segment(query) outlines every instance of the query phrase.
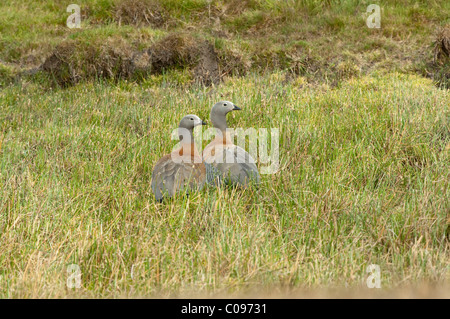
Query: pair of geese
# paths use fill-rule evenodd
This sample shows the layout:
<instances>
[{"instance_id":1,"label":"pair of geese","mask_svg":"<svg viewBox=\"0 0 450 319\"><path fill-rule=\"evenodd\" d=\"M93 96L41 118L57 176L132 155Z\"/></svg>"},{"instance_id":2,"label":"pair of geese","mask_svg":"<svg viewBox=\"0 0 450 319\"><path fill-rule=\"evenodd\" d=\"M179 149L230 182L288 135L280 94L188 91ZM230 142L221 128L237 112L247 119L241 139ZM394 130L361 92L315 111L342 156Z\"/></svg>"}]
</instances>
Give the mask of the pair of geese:
<instances>
[{"instance_id":1,"label":"pair of geese","mask_svg":"<svg viewBox=\"0 0 450 319\"><path fill-rule=\"evenodd\" d=\"M188 193L194 190L201 190L206 183L217 186L224 184L247 187L249 183L260 183L260 176L254 160L244 149L233 144L231 135L227 130L226 116L229 112L241 109L229 101L220 101L211 108L210 119L217 132L216 136L205 148L201 155L197 150L193 137L193 128L200 125L207 125L198 116L190 114L182 118L178 129L180 141L180 147L171 153L164 156L156 163L152 173L152 179L151 184L153 192L157 201L161 202L164 197L172 197L177 193Z\"/></svg>"}]
</instances>

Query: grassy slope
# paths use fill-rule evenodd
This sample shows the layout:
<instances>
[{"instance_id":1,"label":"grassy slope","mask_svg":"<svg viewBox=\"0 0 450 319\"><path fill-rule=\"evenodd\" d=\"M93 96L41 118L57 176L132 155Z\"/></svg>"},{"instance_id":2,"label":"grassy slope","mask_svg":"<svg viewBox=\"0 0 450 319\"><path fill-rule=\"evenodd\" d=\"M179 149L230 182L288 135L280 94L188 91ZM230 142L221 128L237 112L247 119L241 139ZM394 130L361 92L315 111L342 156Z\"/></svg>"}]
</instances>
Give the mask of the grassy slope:
<instances>
[{"instance_id":1,"label":"grassy slope","mask_svg":"<svg viewBox=\"0 0 450 319\"><path fill-rule=\"evenodd\" d=\"M55 49L56 45L68 39L74 39L87 43L104 43L110 38L120 37L136 49L146 48L166 34L183 32L213 41L218 52L226 60L238 57L242 64L255 70L286 68L316 80L330 82L378 70L428 73L427 63L432 61L432 45L438 29L449 23L450 5L448 1L383 1L379 3L382 9L382 29L370 29L365 26L366 10L371 1L288 1L284 0L212 1L210 6L206 0L161 1L155 0L87 0L82 2L82 29L70 29L65 26L68 15L65 1L24 1L5 0L0 5L0 60L25 68L39 65ZM121 2L131 3L128 7L133 8L132 2L146 2L150 5L155 2L164 13L165 23L157 28L141 22L137 27L118 22L122 17L116 12Z\"/></svg>"},{"instance_id":2,"label":"grassy slope","mask_svg":"<svg viewBox=\"0 0 450 319\"><path fill-rule=\"evenodd\" d=\"M0 297L150 296L160 292L220 291L229 292L255 285L310 288L336 286L365 287L366 265L373 263L381 265L383 288L423 282L448 283L450 258L447 229L450 208L449 193L450 113L448 91L436 89L430 80L393 71L409 72L417 60L431 57L430 47L436 27L448 23L449 2L383 4L382 30L368 30L361 16L367 5L344 0L341 5L320 5L315 1L249 1L226 8L224 1L213 2L212 17L220 16L220 27L210 22L207 1L184 1L181 7L165 1L165 7L172 21L164 28L118 26L114 21L114 12L109 1L89 0L90 16L81 30L68 30L64 25L66 4L59 1L30 1L20 6L13 0L0 3L0 56L9 71L39 64L63 39L76 38L86 41L119 37L138 47L145 47L168 33L187 28L197 36L211 38L219 30L227 34L214 40L217 50L233 50L252 63L253 70L275 66L301 68L305 61L319 67L320 81L311 84L311 74L292 75L290 71L228 79L214 90L185 85L190 77L181 71L148 78L139 84L122 81L115 83L87 82L62 91L25 79L0 90ZM169 134L184 113L195 113L207 119L210 106L219 99L233 100L245 110L230 117L230 127L274 127L280 129L280 172L264 176L260 190L210 190L163 205L155 203L149 185L153 163L174 146ZM70 291L65 287L68 263L81 266L83 283L81 290ZM328 77L352 78L334 87ZM364 72L353 75L354 64Z\"/></svg>"}]
</instances>

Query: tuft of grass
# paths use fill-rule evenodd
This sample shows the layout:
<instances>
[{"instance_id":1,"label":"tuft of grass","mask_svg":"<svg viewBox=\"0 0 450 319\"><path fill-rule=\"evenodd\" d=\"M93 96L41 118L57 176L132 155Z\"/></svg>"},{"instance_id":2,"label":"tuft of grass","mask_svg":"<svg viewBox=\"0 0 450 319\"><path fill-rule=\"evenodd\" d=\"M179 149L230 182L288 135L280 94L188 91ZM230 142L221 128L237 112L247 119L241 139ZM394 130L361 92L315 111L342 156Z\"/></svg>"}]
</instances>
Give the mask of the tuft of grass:
<instances>
[{"instance_id":1,"label":"tuft of grass","mask_svg":"<svg viewBox=\"0 0 450 319\"><path fill-rule=\"evenodd\" d=\"M122 0L116 5L116 9L115 18L120 26L123 22L123 24L130 24L138 26L145 25L150 25L156 27L162 27L167 21L167 13L163 9L160 3L154 0Z\"/></svg>"},{"instance_id":2,"label":"tuft of grass","mask_svg":"<svg viewBox=\"0 0 450 319\"><path fill-rule=\"evenodd\" d=\"M7 85L13 82L17 72L14 67L8 65L2 64L0 61L0 87Z\"/></svg>"},{"instance_id":3,"label":"tuft of grass","mask_svg":"<svg viewBox=\"0 0 450 319\"><path fill-rule=\"evenodd\" d=\"M42 66L42 70L50 74L57 84L64 87L70 86L87 79L96 79L103 78L116 80L122 78L129 78L133 75L134 67L132 63L133 51L121 38L111 38L106 42L96 42L87 44L82 41L67 41L58 46L50 57L48 57Z\"/></svg>"}]
</instances>

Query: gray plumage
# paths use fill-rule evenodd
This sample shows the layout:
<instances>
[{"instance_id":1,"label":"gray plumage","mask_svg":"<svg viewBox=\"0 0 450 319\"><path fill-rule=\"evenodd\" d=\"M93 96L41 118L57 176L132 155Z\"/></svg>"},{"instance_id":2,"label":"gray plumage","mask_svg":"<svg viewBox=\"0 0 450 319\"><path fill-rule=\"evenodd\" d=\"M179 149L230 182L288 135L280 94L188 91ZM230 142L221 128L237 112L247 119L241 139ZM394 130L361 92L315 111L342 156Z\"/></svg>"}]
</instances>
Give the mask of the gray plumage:
<instances>
[{"instance_id":1,"label":"gray plumage","mask_svg":"<svg viewBox=\"0 0 450 319\"><path fill-rule=\"evenodd\" d=\"M170 158L170 155L165 155L155 166L152 175L152 180L151 184L153 192L157 201L161 201L165 197L173 197L178 192L185 192L187 195L190 191L201 190L206 182L206 176L204 164L176 163Z\"/></svg>"},{"instance_id":2,"label":"gray plumage","mask_svg":"<svg viewBox=\"0 0 450 319\"><path fill-rule=\"evenodd\" d=\"M223 160L215 164L215 166L219 172L223 173L223 182L227 184L246 186L249 182L260 183L260 176L254 160L247 152L238 146L232 145L224 148L221 154ZM232 158L231 161L228 159Z\"/></svg>"},{"instance_id":3,"label":"gray plumage","mask_svg":"<svg viewBox=\"0 0 450 319\"><path fill-rule=\"evenodd\" d=\"M223 180L221 171L214 166L214 165L207 163L205 163L206 173L206 182L211 185L215 185L217 186L221 184Z\"/></svg>"}]
</instances>

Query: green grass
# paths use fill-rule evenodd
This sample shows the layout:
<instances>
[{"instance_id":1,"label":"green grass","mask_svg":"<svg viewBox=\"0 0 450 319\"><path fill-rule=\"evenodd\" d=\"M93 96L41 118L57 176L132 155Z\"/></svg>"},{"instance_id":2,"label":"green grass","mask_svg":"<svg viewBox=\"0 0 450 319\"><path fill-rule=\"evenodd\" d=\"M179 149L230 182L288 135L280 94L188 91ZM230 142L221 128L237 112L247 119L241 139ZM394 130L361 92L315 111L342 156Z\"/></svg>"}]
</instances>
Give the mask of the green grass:
<instances>
[{"instance_id":1,"label":"green grass","mask_svg":"<svg viewBox=\"0 0 450 319\"><path fill-rule=\"evenodd\" d=\"M380 265L383 290L430 286L436 296L448 296L450 281L450 112L448 84L448 60L433 65L433 42L438 28L449 24L450 1L381 1L381 29L368 29L365 24L368 1L340 0L227 0L147 1L159 5L166 20L161 26L118 24L116 5L128 0L87 0L80 3L83 16L81 29L66 28L68 2L52 0L2 0L0 10L0 298L139 297L243 294L247 291L291 294L341 287L359 296L374 295L366 286L368 264ZM177 143L170 136L182 117L191 112L208 121L211 106L219 100L231 100L244 110L229 115L229 127L280 129L280 171L262 177L261 187L244 190L207 188L188 197L179 196L163 204L155 202L150 186L152 166ZM224 82L209 88L198 86L191 68L178 63L158 75L144 71L131 78L97 78L111 51L117 49L119 62L173 34L198 43L206 39L215 45ZM50 74L39 72L29 76L20 72L38 67L63 42L72 53L70 63L83 79L64 89L55 85ZM80 289L67 289L67 268L71 263L80 266L82 285Z\"/></svg>"},{"instance_id":2,"label":"green grass","mask_svg":"<svg viewBox=\"0 0 450 319\"><path fill-rule=\"evenodd\" d=\"M178 86L170 82L171 76L143 85L122 81L116 84L96 82L80 84L68 89L47 89L44 93L40 84L24 82L14 84L0 90L0 248L0 297L97 297L187 295L191 293L231 293L253 286L304 288L348 287L364 289L368 264L380 264L383 289L426 283L449 285L449 243L445 233L450 212L450 111L448 91L435 88L432 82L421 77L394 73L360 77L343 82L337 87L309 85L301 76L284 82L285 73L262 76L256 74L241 78L231 78L215 89ZM163 204L156 203L150 189L151 170L155 162L175 145L170 134L184 114L193 113L207 120L211 105L222 99L232 100L244 110L229 117L230 127L280 128L280 170L272 175L264 175L258 190L206 189L187 198L180 197ZM82 288L71 290L66 287L67 265L78 264L82 272Z\"/></svg>"},{"instance_id":3,"label":"green grass","mask_svg":"<svg viewBox=\"0 0 450 319\"><path fill-rule=\"evenodd\" d=\"M366 74L377 71L427 74L433 55L432 45L438 29L449 23L450 6L448 1L425 2L421 1L379 1L382 10L381 29L369 29L365 24L366 10L371 1L305 1L267 0L231 1L215 0L209 5L207 0L186 0L180 1L140 0L159 4L164 11L166 22L158 28L143 24L138 27L118 23L116 15L116 5L128 0L88 0L81 3L82 15L82 29L69 29L64 25L68 15L64 2L48 0L27 1L5 0L0 5L0 60L16 64L24 69L38 66L54 51L58 44L69 39L76 39L82 43L107 42L111 38L120 37L136 50L147 48L167 34L184 32L200 39L209 39L219 45L215 47L226 63L230 49L255 72L288 68L294 73L307 76L309 81L338 83L341 79L335 76L336 70L335 66L342 62L352 63ZM436 82L442 86L448 86L448 79L436 75ZM298 63L305 60L309 61L305 65L299 68Z\"/></svg>"}]
</instances>

